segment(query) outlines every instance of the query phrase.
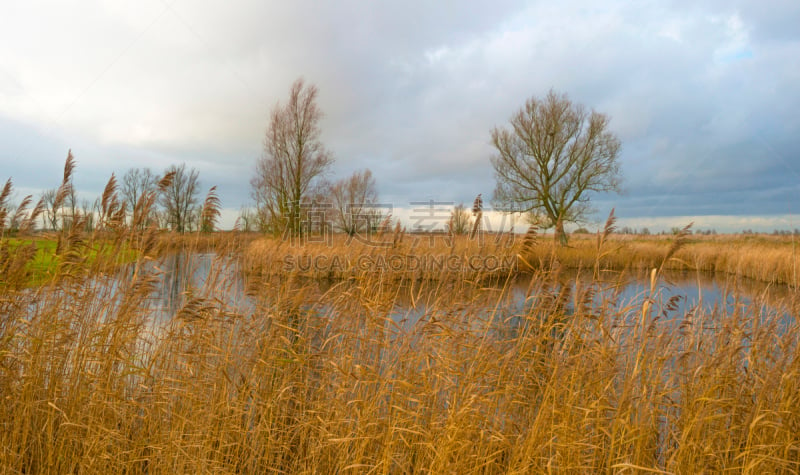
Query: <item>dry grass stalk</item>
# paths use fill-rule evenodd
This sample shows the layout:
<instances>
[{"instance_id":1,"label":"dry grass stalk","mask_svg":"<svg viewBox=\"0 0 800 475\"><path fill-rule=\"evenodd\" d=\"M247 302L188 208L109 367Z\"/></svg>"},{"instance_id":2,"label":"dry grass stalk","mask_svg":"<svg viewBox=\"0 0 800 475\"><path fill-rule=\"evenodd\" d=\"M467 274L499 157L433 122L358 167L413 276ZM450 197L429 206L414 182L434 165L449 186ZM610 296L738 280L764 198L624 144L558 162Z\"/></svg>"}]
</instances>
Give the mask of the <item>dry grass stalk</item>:
<instances>
[{"instance_id":1,"label":"dry grass stalk","mask_svg":"<svg viewBox=\"0 0 800 475\"><path fill-rule=\"evenodd\" d=\"M405 232L404 228L402 228L399 220L396 224L395 229L393 234L393 238L392 247L395 248L402 243Z\"/></svg>"},{"instance_id":2,"label":"dry grass stalk","mask_svg":"<svg viewBox=\"0 0 800 475\"><path fill-rule=\"evenodd\" d=\"M470 239L474 239L476 235L480 228L483 215L482 211L479 210L475 215L475 219L470 233Z\"/></svg>"},{"instance_id":3,"label":"dry grass stalk","mask_svg":"<svg viewBox=\"0 0 800 475\"><path fill-rule=\"evenodd\" d=\"M384 234L387 230L391 229L391 221L392 217L390 212L382 221L379 226L377 232L377 237L380 241Z\"/></svg>"}]
</instances>

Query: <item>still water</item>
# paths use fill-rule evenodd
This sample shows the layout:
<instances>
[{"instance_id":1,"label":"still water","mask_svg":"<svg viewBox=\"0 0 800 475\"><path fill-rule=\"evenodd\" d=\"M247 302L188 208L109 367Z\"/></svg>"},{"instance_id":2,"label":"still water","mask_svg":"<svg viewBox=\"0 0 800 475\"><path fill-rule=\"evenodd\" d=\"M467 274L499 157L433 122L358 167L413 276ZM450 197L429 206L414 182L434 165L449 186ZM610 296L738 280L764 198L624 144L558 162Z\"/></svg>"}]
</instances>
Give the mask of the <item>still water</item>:
<instances>
[{"instance_id":1,"label":"still water","mask_svg":"<svg viewBox=\"0 0 800 475\"><path fill-rule=\"evenodd\" d=\"M566 314L574 312L576 305L610 306L619 310L629 309L633 313L639 312L645 299L649 299L656 315L662 318L681 318L690 313L700 311L707 313L744 311L762 316L776 315L788 322L793 319L798 293L787 286L771 285L749 279L695 272L670 272L659 276L652 292L649 273L643 271L636 273L608 273L595 280L591 274L564 272L556 276L520 276L511 281L443 287L437 283L428 286L418 283L405 283L390 295L394 303L390 311L391 318L400 326L410 328L429 314L429 308L441 309L449 305L473 312L482 307L489 313L499 311L506 316L523 314L532 306L541 304L542 293L564 297L563 309ZM247 315L254 312L259 289L248 289L236 260L222 258L213 254L172 254L137 271L153 273L158 279L150 299L150 307L155 321L166 322L176 315L189 299L196 297L211 299L237 313ZM331 289L347 291L347 282L303 281L303 287L313 287L314 291L306 294L307 308L324 313L331 310L323 299ZM130 276L138 270L129 269Z\"/></svg>"}]
</instances>

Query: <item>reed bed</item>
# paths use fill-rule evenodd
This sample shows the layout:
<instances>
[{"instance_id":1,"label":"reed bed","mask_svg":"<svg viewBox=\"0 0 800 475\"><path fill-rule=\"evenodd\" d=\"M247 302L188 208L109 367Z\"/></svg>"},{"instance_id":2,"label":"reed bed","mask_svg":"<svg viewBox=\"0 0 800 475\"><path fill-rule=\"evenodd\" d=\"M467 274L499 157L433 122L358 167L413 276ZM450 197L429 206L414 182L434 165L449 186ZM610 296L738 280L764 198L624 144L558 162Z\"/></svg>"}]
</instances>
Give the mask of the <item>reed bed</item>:
<instances>
[{"instance_id":1,"label":"reed bed","mask_svg":"<svg viewBox=\"0 0 800 475\"><path fill-rule=\"evenodd\" d=\"M235 247L217 255L203 285L186 289L173 316L154 321L152 293L162 273L158 246L143 247L129 271L113 275L114 284L71 266L60 266L52 279L38 289L0 287L0 470L4 473L572 473L706 473L737 472L794 473L800 470L800 363L797 322L783 314L762 314L756 302L730 312L695 309L680 315L674 301L662 299L657 272L643 299L625 304L598 290L617 284L607 277L564 287L558 267L533 272L521 300L503 278L490 286L480 279L444 278L429 280L365 271L323 284L300 273L252 273L241 281L248 254L237 265ZM101 253L92 266L116 262L115 252Z\"/></svg>"},{"instance_id":2,"label":"reed bed","mask_svg":"<svg viewBox=\"0 0 800 475\"><path fill-rule=\"evenodd\" d=\"M796 288L800 285L800 242L795 242L792 237L727 235L719 236L687 236L678 251L665 262L664 258L675 239L671 236L635 236L613 235L603 244L601 262L602 268L615 270L660 268L675 270L690 270L728 274L774 284L784 284ZM566 247L555 245L548 239L540 239L525 257L536 269L548 268L555 259L561 265L572 268L593 268L599 255L596 237L573 236Z\"/></svg>"},{"instance_id":3,"label":"reed bed","mask_svg":"<svg viewBox=\"0 0 800 475\"><path fill-rule=\"evenodd\" d=\"M365 273L380 273L385 279L404 280L412 279L434 280L460 278L467 278L472 280L497 279L516 274L520 267L519 253L520 238L509 234L472 237L439 233L406 234L398 227L394 232L379 236L373 236L368 239L338 235L325 237L315 236L300 238L296 241L278 238L266 238L251 240L245 252L248 272L260 274L279 275L291 274L311 278L338 279L356 277Z\"/></svg>"},{"instance_id":4,"label":"reed bed","mask_svg":"<svg viewBox=\"0 0 800 475\"><path fill-rule=\"evenodd\" d=\"M251 239L246 252L249 271L277 274L293 273L316 278L343 278L353 276L366 269L378 271L395 278L408 277L428 279L452 278L449 266L458 269L468 278L492 278L549 269L555 266L572 269L607 270L615 271L652 269L694 271L731 275L773 284L800 287L800 243L786 236L699 236L683 235L675 252L669 252L677 238L673 236L631 236L609 233L604 236L573 236L565 247L532 233L517 235L485 235L479 239L466 236L426 235L407 235L399 242L389 234L381 242L363 242L339 235L326 240L320 239L299 245L288 240L276 238ZM408 265L410 256L426 265ZM444 262L443 266L429 265Z\"/></svg>"}]
</instances>

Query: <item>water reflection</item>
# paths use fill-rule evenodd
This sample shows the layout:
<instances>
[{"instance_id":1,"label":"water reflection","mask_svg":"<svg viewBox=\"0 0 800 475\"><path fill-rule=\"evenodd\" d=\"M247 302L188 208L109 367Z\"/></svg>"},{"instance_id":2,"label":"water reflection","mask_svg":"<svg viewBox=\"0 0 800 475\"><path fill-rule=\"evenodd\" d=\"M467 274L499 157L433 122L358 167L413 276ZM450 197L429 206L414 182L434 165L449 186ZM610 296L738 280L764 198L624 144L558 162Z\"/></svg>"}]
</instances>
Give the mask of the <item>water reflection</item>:
<instances>
[{"instance_id":1,"label":"water reflection","mask_svg":"<svg viewBox=\"0 0 800 475\"><path fill-rule=\"evenodd\" d=\"M162 257L156 261L147 261L130 267L124 272L124 276L111 285L129 285L137 279L141 279L145 276L154 277L154 284L148 300L151 320L156 324L168 322L193 298L213 301L229 311L246 314L252 311L253 305L245 295L244 282L236 259L229 256L219 256L213 253L175 253Z\"/></svg>"},{"instance_id":2,"label":"water reflection","mask_svg":"<svg viewBox=\"0 0 800 475\"><path fill-rule=\"evenodd\" d=\"M552 275L521 276L510 282L497 282L492 286L482 286L463 289L458 298L451 300L455 295L450 293L446 299L439 299L423 294L415 299L409 298L409 292L401 292L396 302L394 320L406 327L412 326L429 314L431 309L441 309L449 300L477 319L486 319L488 314L499 312L501 320L513 327L519 316L528 314L532 308L541 307L557 309L566 316L574 314L579 305L596 309L602 308L622 313L640 316L644 300L648 299L655 317L662 319L682 319L688 315L702 313L714 315L746 312L764 318L777 315L786 326L792 321L800 303L797 292L787 286L772 285L749 279L709 273L666 272L658 277L652 290L650 276L645 270L635 273L610 273L596 280L590 272L570 271ZM468 312L463 309L463 303L470 303Z\"/></svg>"},{"instance_id":3,"label":"water reflection","mask_svg":"<svg viewBox=\"0 0 800 475\"><path fill-rule=\"evenodd\" d=\"M786 286L771 285L743 278L691 272L668 272L660 275L652 293L650 277L646 271L634 273L609 273L596 280L590 273L564 272L554 275L521 276L510 281L484 282L382 282L382 299L389 301L390 305L381 307L399 330L410 330L422 320L428 321L434 312L446 312L452 317L482 321L492 318L513 324L514 315L524 315L533 306L546 304L543 299L562 298L561 308L566 316L576 311L576 305L606 306L617 310L639 312L644 299L650 299L662 318L679 318L696 311L730 313L755 308L758 315L779 314L788 322L797 309L797 292ZM321 315L335 313L353 314L353 308L342 309L333 296L352 291L364 283L353 281L295 280L291 284L280 278L246 291L246 283L235 259L216 255L212 253L193 254L174 253L155 262L144 263L142 269L131 268L129 277L142 272L151 273L159 278L150 299L153 318L164 323L175 316L191 297L213 300L235 312L248 315L257 307L264 308L288 299L279 293L303 292L290 298L305 302L296 307L305 313L312 312Z\"/></svg>"}]
</instances>

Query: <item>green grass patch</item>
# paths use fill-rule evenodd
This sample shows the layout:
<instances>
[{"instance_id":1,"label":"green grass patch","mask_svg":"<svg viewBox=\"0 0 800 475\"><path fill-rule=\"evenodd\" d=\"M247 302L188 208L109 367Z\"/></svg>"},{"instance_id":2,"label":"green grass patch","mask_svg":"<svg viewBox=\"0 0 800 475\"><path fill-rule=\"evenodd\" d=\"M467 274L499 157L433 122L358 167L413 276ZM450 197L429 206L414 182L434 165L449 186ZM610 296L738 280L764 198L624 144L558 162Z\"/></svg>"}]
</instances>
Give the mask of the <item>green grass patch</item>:
<instances>
[{"instance_id":1,"label":"green grass patch","mask_svg":"<svg viewBox=\"0 0 800 475\"><path fill-rule=\"evenodd\" d=\"M8 249L12 255L26 247L35 246L35 251L32 257L25 265L25 270L28 275L27 283L31 286L40 285L58 274L60 264L64 261L63 251L59 250L58 238L53 237L39 237L35 238L7 238ZM76 250L82 266L88 269L95 269L112 267L127 264L135 261L138 256L138 252L127 247L116 249L113 243L107 240L103 240L80 246Z\"/></svg>"}]
</instances>

